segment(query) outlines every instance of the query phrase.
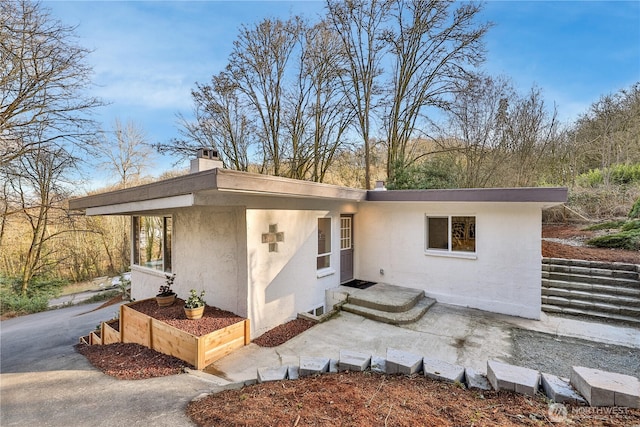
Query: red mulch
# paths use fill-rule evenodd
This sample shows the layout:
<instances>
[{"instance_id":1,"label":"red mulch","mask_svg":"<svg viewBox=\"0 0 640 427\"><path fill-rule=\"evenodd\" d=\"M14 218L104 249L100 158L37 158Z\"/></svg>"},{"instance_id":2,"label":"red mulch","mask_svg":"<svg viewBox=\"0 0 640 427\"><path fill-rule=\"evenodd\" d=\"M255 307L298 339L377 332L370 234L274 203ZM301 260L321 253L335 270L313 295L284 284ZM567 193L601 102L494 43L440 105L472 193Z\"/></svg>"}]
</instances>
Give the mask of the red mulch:
<instances>
[{"instance_id":1,"label":"red mulch","mask_svg":"<svg viewBox=\"0 0 640 427\"><path fill-rule=\"evenodd\" d=\"M564 239L576 244L581 244L581 246L570 245L557 242L542 240L542 257L588 260L593 261L622 262L636 264L640 264L640 252L616 249L598 248L586 246L583 243L588 239L597 235L596 231L584 230L582 227L570 224L564 225L545 225L543 228L542 238L549 238Z\"/></svg>"},{"instance_id":2,"label":"red mulch","mask_svg":"<svg viewBox=\"0 0 640 427\"><path fill-rule=\"evenodd\" d=\"M308 377L293 381L270 382L209 395L188 404L187 413L198 426L444 426L561 426L578 425L601 426L631 426L640 422L640 410L629 410L619 416L573 415L569 407L570 421L565 423L552 424L549 415L549 405L541 396L531 397L511 392L480 391L463 389L458 385L432 380L423 376L399 376L381 375L368 372L347 372Z\"/></svg>"},{"instance_id":3,"label":"red mulch","mask_svg":"<svg viewBox=\"0 0 640 427\"><path fill-rule=\"evenodd\" d=\"M132 343L115 343L106 345L95 345L79 344L75 345L76 351L86 357L91 364L104 373L119 379L134 380L171 375L182 373L185 367L194 368L187 363L174 357L160 353L141 345Z\"/></svg>"},{"instance_id":4,"label":"red mulch","mask_svg":"<svg viewBox=\"0 0 640 427\"><path fill-rule=\"evenodd\" d=\"M177 297L173 305L166 307L159 307L154 299L141 300L128 305L133 309L154 318L162 321L176 328L189 333L195 336L201 336L226 327L246 319L231 312L219 309L215 307L205 306L205 310L202 318L194 320L187 319L184 310L184 301Z\"/></svg>"},{"instance_id":5,"label":"red mulch","mask_svg":"<svg viewBox=\"0 0 640 427\"><path fill-rule=\"evenodd\" d=\"M282 344L292 338L314 326L315 322L305 319L295 319L283 324L275 327L252 341L254 343L262 347L274 347Z\"/></svg>"}]
</instances>

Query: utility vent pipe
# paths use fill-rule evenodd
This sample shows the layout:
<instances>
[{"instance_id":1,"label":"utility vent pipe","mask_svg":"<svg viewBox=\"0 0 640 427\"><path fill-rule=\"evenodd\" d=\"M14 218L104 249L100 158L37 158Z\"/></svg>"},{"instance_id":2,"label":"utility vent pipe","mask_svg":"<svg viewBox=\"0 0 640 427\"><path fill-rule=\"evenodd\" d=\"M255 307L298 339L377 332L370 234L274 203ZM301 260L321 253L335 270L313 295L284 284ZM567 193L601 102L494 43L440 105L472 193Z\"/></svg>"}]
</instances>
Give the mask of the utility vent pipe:
<instances>
[{"instance_id":1,"label":"utility vent pipe","mask_svg":"<svg viewBox=\"0 0 640 427\"><path fill-rule=\"evenodd\" d=\"M377 180L375 184L374 192L375 191L386 191L386 189L384 181L380 180Z\"/></svg>"}]
</instances>

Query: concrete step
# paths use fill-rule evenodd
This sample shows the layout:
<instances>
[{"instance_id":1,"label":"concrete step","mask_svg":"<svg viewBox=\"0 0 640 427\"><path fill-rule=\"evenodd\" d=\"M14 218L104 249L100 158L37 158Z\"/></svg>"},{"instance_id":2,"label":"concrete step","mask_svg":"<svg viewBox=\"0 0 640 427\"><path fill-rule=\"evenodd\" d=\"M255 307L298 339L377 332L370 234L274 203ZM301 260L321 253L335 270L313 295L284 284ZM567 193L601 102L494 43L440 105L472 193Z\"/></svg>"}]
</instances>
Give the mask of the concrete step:
<instances>
[{"instance_id":1,"label":"concrete step","mask_svg":"<svg viewBox=\"0 0 640 427\"><path fill-rule=\"evenodd\" d=\"M546 279L542 278L542 288L558 288L589 292L640 298L640 289L631 288L622 286L617 286L576 282L568 281Z\"/></svg>"},{"instance_id":2,"label":"concrete step","mask_svg":"<svg viewBox=\"0 0 640 427\"><path fill-rule=\"evenodd\" d=\"M542 279L570 282L592 284L614 286L620 288L626 288L640 290L640 281L620 278L603 277L582 275L578 275L555 272L542 272Z\"/></svg>"},{"instance_id":3,"label":"concrete step","mask_svg":"<svg viewBox=\"0 0 640 427\"><path fill-rule=\"evenodd\" d=\"M422 297L414 306L407 310L402 312L394 312L372 308L352 303L351 301L342 306L342 310L363 316L370 319L390 324L397 325L412 323L420 319L436 301L432 298Z\"/></svg>"},{"instance_id":4,"label":"concrete step","mask_svg":"<svg viewBox=\"0 0 640 427\"><path fill-rule=\"evenodd\" d=\"M613 304L609 304L600 302L587 301L554 296L542 296L542 304L552 305L561 307L570 308L586 311L603 313L608 314L612 314L640 318L640 306L621 306Z\"/></svg>"},{"instance_id":5,"label":"concrete step","mask_svg":"<svg viewBox=\"0 0 640 427\"><path fill-rule=\"evenodd\" d=\"M619 315L611 313L604 313L600 312L559 306L542 303L542 311L549 313L554 313L572 315L583 317L590 317L601 320L606 320L620 322L629 324L640 327L640 317L636 316L631 316Z\"/></svg>"},{"instance_id":6,"label":"concrete step","mask_svg":"<svg viewBox=\"0 0 640 427\"><path fill-rule=\"evenodd\" d=\"M543 258L541 263L545 264L568 265L585 267L602 268L611 268L612 265L616 269L621 270L638 271L638 265L629 263L599 261L579 260L575 259L555 258Z\"/></svg>"},{"instance_id":7,"label":"concrete step","mask_svg":"<svg viewBox=\"0 0 640 427\"><path fill-rule=\"evenodd\" d=\"M543 258L542 262L543 266L552 264L555 265L567 265L571 266L604 269L622 270L640 272L640 266L628 263L608 262L579 260L555 258Z\"/></svg>"},{"instance_id":8,"label":"concrete step","mask_svg":"<svg viewBox=\"0 0 640 427\"><path fill-rule=\"evenodd\" d=\"M542 287L542 296L555 296L573 299L600 302L625 306L631 306L640 307L640 296L636 297L630 296L624 296L606 293L598 293L590 291L583 291L570 289L551 287Z\"/></svg>"},{"instance_id":9,"label":"concrete step","mask_svg":"<svg viewBox=\"0 0 640 427\"><path fill-rule=\"evenodd\" d=\"M400 313L405 312L413 308L424 296L424 291L412 288L392 285L382 283L378 283L366 289L345 288L348 295L347 302L351 305L359 306L375 310L396 313Z\"/></svg>"},{"instance_id":10,"label":"concrete step","mask_svg":"<svg viewBox=\"0 0 640 427\"><path fill-rule=\"evenodd\" d=\"M584 278L585 281L586 278L603 279L625 279L632 282L639 283L639 273L634 271L620 270L598 269L593 268L566 266L562 265L543 265L542 271L548 273L550 276L555 274L560 275Z\"/></svg>"}]
</instances>

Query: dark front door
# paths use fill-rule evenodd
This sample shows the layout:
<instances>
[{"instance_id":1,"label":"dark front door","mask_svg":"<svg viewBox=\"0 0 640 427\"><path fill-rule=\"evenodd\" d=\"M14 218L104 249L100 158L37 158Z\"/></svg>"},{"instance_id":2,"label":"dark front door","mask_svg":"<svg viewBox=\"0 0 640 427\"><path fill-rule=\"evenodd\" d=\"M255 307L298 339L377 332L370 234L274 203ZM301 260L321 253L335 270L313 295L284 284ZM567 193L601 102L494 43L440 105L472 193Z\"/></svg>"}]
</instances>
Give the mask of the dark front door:
<instances>
[{"instance_id":1,"label":"dark front door","mask_svg":"<svg viewBox=\"0 0 640 427\"><path fill-rule=\"evenodd\" d=\"M341 215L340 220L340 283L346 283L354 279L353 269L354 252L353 245L353 215Z\"/></svg>"}]
</instances>

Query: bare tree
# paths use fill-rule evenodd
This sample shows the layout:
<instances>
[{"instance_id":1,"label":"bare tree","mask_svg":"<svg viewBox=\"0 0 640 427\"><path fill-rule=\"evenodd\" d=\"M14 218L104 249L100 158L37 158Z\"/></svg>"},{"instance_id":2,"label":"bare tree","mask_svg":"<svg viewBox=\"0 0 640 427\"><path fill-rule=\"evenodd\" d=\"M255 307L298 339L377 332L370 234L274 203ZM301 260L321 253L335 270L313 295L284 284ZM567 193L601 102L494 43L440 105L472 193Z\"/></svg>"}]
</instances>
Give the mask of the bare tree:
<instances>
[{"instance_id":1,"label":"bare tree","mask_svg":"<svg viewBox=\"0 0 640 427\"><path fill-rule=\"evenodd\" d=\"M143 129L132 121L128 121L123 125L120 120L116 118L112 132L108 133L108 149L105 151L107 160L103 165L117 177L121 188L127 188L133 183L139 182L143 172L151 166L152 156L153 152L147 142L147 137Z\"/></svg>"},{"instance_id":2,"label":"bare tree","mask_svg":"<svg viewBox=\"0 0 640 427\"><path fill-rule=\"evenodd\" d=\"M540 89L534 86L526 95L520 95L514 90L510 81L504 77L491 77L483 75L478 75L468 79L465 85L461 87L448 109L448 128L442 133L447 132L448 137L442 138L440 146L458 153L458 159L462 172L459 184L464 187L515 186L536 185L540 177L556 166L548 164L551 151L558 149L559 134L555 108L550 111L545 104Z\"/></svg>"},{"instance_id":3,"label":"bare tree","mask_svg":"<svg viewBox=\"0 0 640 427\"><path fill-rule=\"evenodd\" d=\"M340 41L326 22L322 21L304 30L301 41L297 68L298 72L291 90L286 91L284 112L286 135L291 141L288 157L290 164L290 177L322 182L327 171L333 162L336 152L343 143L343 137L353 120L354 115L349 106L341 81L345 76L345 63Z\"/></svg>"},{"instance_id":4,"label":"bare tree","mask_svg":"<svg viewBox=\"0 0 640 427\"><path fill-rule=\"evenodd\" d=\"M327 0L327 20L339 35L347 62L348 75L342 79L343 87L351 107L357 118L358 128L364 148L364 185L366 189L371 189L371 161L372 119L376 105L376 96L381 93L379 79L383 71L381 65L382 58L384 54L383 45L380 39L391 7L391 0L355 0L347 1Z\"/></svg>"},{"instance_id":5,"label":"bare tree","mask_svg":"<svg viewBox=\"0 0 640 427\"><path fill-rule=\"evenodd\" d=\"M385 116L388 150L387 166L389 180L393 177L394 169L403 167L411 160L409 143L415 139L418 121L428 107L445 108L448 97L456 91L458 81L465 78L471 70L484 60L483 36L488 29L488 24L475 24L481 8L477 3L456 3L449 1L395 0L392 13L394 24L385 31L384 39L388 45L392 63L392 81L390 85L389 102Z\"/></svg>"},{"instance_id":6,"label":"bare tree","mask_svg":"<svg viewBox=\"0 0 640 427\"><path fill-rule=\"evenodd\" d=\"M4 263L14 275L19 276L22 293L26 294L30 282L36 274L49 274L60 261L52 244L65 230L56 226L65 217L62 202L68 191L66 180L70 171L76 169L77 157L72 153L94 142L94 123L89 117L90 111L101 104L99 100L85 95L90 85L91 70L85 62L88 51L76 44L74 30L53 19L42 5L25 0L0 2L0 166L4 177L2 212L3 240L7 224L20 226L24 232L21 246L11 253L11 258ZM0 249L4 257L9 249L3 244Z\"/></svg>"},{"instance_id":7,"label":"bare tree","mask_svg":"<svg viewBox=\"0 0 640 427\"><path fill-rule=\"evenodd\" d=\"M52 254L50 242L65 230L51 232L50 225L62 214L63 202L68 196L67 192L61 184L64 175L73 165L74 159L61 148L50 149L47 145L40 145L38 150L32 150L27 154L20 157L20 174L13 175L11 181L12 190L19 198L19 207L23 218L29 225L27 238L29 242L24 253L21 258L20 281L22 295L26 295L31 279L37 274L44 274L50 272L60 260ZM58 215L53 214L57 211Z\"/></svg>"},{"instance_id":8,"label":"bare tree","mask_svg":"<svg viewBox=\"0 0 640 427\"><path fill-rule=\"evenodd\" d=\"M499 169L504 166L509 154L504 136L509 104L516 96L511 83L504 77L493 78L485 75L476 75L467 79L456 95L455 100L451 102L448 111L447 129L442 130L443 136L439 142L444 151L448 149L457 152L462 171L460 185L469 188L475 187L479 188L498 184L493 180L499 177Z\"/></svg>"},{"instance_id":9,"label":"bare tree","mask_svg":"<svg viewBox=\"0 0 640 427\"><path fill-rule=\"evenodd\" d=\"M194 103L192 120L181 114L178 115L182 138L174 139L167 143L161 143L156 145L160 152L178 155L178 160L182 160L193 156L194 152L200 148L210 148L218 150L225 167L237 170L247 171L251 162L250 153L251 147L257 144L256 127L249 112L243 104L240 91L228 72L222 72L212 77L210 84L196 83L196 88L191 93Z\"/></svg>"},{"instance_id":10,"label":"bare tree","mask_svg":"<svg viewBox=\"0 0 640 427\"><path fill-rule=\"evenodd\" d=\"M303 68L310 77L313 98L311 105L311 115L313 124L312 157L312 166L311 181L323 182L326 174L333 162L338 151L343 144L343 139L346 131L352 125L356 112L350 106L349 98L342 83L348 75L349 62L342 53L344 48L339 37L330 27L324 20L307 31L306 36L308 48Z\"/></svg>"},{"instance_id":11,"label":"bare tree","mask_svg":"<svg viewBox=\"0 0 640 427\"><path fill-rule=\"evenodd\" d=\"M529 186L537 184L541 163L548 148L557 137L558 126L556 106L549 112L542 97L541 90L535 86L524 96L519 98L509 113L505 135L510 149L511 161L509 162L512 172L512 186Z\"/></svg>"},{"instance_id":12,"label":"bare tree","mask_svg":"<svg viewBox=\"0 0 640 427\"><path fill-rule=\"evenodd\" d=\"M85 113L101 104L98 99L84 96L84 92L90 85L90 69L84 62L89 51L75 44L74 30L53 19L43 6L26 0L0 1L0 167L33 151L40 151L42 143L59 143L77 142L84 144L91 133L88 128L92 123ZM41 135L42 140L34 140L31 136L36 134Z\"/></svg>"},{"instance_id":13,"label":"bare tree","mask_svg":"<svg viewBox=\"0 0 640 427\"><path fill-rule=\"evenodd\" d=\"M286 151L282 143L283 98L287 64L298 42L301 29L301 22L299 18L293 18L286 21L265 19L253 27L242 26L227 67L229 74L245 98L247 103L257 114L259 126L259 135L263 142L263 170L272 170L274 175L282 175L282 157Z\"/></svg>"}]
</instances>

